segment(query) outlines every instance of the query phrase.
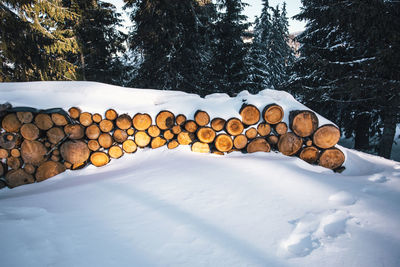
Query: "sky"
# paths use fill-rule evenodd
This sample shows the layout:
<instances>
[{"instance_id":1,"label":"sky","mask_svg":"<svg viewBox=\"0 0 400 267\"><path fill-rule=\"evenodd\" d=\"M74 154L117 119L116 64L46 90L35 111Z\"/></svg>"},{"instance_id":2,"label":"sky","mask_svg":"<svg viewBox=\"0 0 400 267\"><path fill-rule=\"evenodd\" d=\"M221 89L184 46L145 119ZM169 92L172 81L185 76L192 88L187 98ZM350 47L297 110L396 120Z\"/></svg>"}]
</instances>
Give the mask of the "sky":
<instances>
[{"instance_id":1,"label":"sky","mask_svg":"<svg viewBox=\"0 0 400 267\"><path fill-rule=\"evenodd\" d=\"M302 31L304 30L305 23L301 22L291 19L291 17L299 13L301 5L301 0L269 0L270 6L274 6L278 5L282 6L283 2L286 2L287 6L287 11L289 19L289 32L292 33ZM262 0L244 0L245 3L249 4L244 11L244 15L248 16L249 21L253 22L255 17L260 15L262 8ZM125 25L131 25L128 17L122 9L123 4L123 0L103 0L103 1L112 3L116 6L119 12L123 13L123 18L126 22Z\"/></svg>"}]
</instances>

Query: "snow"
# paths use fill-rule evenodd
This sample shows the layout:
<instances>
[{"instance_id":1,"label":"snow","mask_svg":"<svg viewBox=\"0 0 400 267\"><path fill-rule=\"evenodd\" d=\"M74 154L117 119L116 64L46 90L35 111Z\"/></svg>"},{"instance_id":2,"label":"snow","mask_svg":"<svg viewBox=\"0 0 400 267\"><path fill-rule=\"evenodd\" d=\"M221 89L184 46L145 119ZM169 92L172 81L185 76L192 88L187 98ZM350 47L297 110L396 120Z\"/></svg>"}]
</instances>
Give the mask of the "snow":
<instances>
[{"instance_id":1,"label":"snow","mask_svg":"<svg viewBox=\"0 0 400 267\"><path fill-rule=\"evenodd\" d=\"M346 153L345 171L339 174L318 166L312 166L294 157L287 157L275 152L247 154L233 153L225 156L191 153L189 147L182 146L172 151L164 147L155 150L145 149L112 161L109 165L99 168L92 166L76 171L69 171L43 182L0 191L0 246L2 266L371 266L400 266L400 163L340 147ZM212 117L239 117L238 110L244 100L260 108L271 103L281 104L285 111L306 108L285 92L266 90L255 96L243 91L236 99L223 94L215 94L204 98L180 92L132 89L87 82L37 82L33 83L0 83L0 103L8 101L15 106L29 106L44 108L79 106L86 111L103 113L110 106L121 113L147 112L153 116L163 109L192 116L197 109L207 110ZM323 124L331 122L319 117Z\"/></svg>"}]
</instances>

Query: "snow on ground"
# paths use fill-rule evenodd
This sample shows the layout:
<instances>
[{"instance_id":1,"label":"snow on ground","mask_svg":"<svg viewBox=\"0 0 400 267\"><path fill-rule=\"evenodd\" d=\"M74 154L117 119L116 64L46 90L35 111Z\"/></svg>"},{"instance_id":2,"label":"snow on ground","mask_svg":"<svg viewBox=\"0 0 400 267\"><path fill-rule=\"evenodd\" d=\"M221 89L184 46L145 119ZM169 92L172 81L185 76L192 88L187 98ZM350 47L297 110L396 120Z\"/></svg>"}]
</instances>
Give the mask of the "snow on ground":
<instances>
[{"instance_id":1,"label":"snow on ground","mask_svg":"<svg viewBox=\"0 0 400 267\"><path fill-rule=\"evenodd\" d=\"M233 153L225 156L191 153L189 147L180 147L172 151L164 147L155 150L145 149L112 162L101 168L90 167L77 171L68 171L44 182L0 191L0 246L2 266L312 266L400 266L400 163L344 148L347 158L345 163L346 169L341 175L318 166L312 166L295 157L287 157L275 152L247 154ZM0 83L0 103L8 101L15 106L29 106L44 108L79 106L86 111L103 113L110 106L122 113L148 112L153 116L163 108L192 116L197 109L208 110L212 117L219 116L226 118L239 115L238 111L244 99L260 108L272 102L282 105L285 111L305 108L286 93L268 90L253 96L244 91L235 99L221 93L202 99L195 95L176 92L131 89L86 82L39 82L35 83Z\"/></svg>"}]
</instances>

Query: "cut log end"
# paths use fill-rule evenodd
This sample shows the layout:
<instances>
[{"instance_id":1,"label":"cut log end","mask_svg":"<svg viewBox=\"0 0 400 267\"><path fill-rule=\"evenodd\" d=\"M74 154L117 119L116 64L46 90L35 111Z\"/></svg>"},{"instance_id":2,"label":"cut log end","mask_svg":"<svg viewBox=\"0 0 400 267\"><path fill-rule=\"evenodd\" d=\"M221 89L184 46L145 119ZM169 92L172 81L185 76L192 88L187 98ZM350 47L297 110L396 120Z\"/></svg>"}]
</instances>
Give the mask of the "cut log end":
<instances>
[{"instance_id":1,"label":"cut log end","mask_svg":"<svg viewBox=\"0 0 400 267\"><path fill-rule=\"evenodd\" d=\"M210 153L210 148L208 143L196 142L192 144L191 149L192 152L203 153Z\"/></svg>"},{"instance_id":2,"label":"cut log end","mask_svg":"<svg viewBox=\"0 0 400 267\"><path fill-rule=\"evenodd\" d=\"M31 164L35 166L39 166L45 159L45 154L46 156L47 151L46 147L40 142L36 141L24 140L24 141L21 146L21 156L23 160L26 164Z\"/></svg>"},{"instance_id":3,"label":"cut log end","mask_svg":"<svg viewBox=\"0 0 400 267\"><path fill-rule=\"evenodd\" d=\"M71 107L68 111L69 111L69 114L71 118L77 120L79 117L81 113L81 110L79 108L75 107Z\"/></svg>"},{"instance_id":4,"label":"cut log end","mask_svg":"<svg viewBox=\"0 0 400 267\"><path fill-rule=\"evenodd\" d=\"M65 136L65 134L62 128L58 127L53 127L46 132L47 138L50 143L55 144L59 143Z\"/></svg>"},{"instance_id":5,"label":"cut log end","mask_svg":"<svg viewBox=\"0 0 400 267\"><path fill-rule=\"evenodd\" d=\"M319 157L320 153L318 149L316 147L312 146L308 146L308 147L303 148L299 156L301 159L311 164L312 164L316 163Z\"/></svg>"},{"instance_id":6,"label":"cut log end","mask_svg":"<svg viewBox=\"0 0 400 267\"><path fill-rule=\"evenodd\" d=\"M194 119L199 126L206 126L210 121L210 117L207 112L201 110L197 110L195 114Z\"/></svg>"},{"instance_id":7,"label":"cut log end","mask_svg":"<svg viewBox=\"0 0 400 267\"><path fill-rule=\"evenodd\" d=\"M194 133L196 132L199 126L198 125L195 121L191 120L187 120L184 126L184 127L187 132Z\"/></svg>"},{"instance_id":8,"label":"cut log end","mask_svg":"<svg viewBox=\"0 0 400 267\"><path fill-rule=\"evenodd\" d=\"M253 139L257 137L258 133L258 132L254 127L250 127L252 128L247 129L245 133L246 137L249 139Z\"/></svg>"},{"instance_id":9,"label":"cut log end","mask_svg":"<svg viewBox=\"0 0 400 267\"><path fill-rule=\"evenodd\" d=\"M239 119L235 118L232 118L228 120L225 126L225 128L226 132L233 136L236 136L242 133L244 129L244 125L243 124Z\"/></svg>"},{"instance_id":10,"label":"cut log end","mask_svg":"<svg viewBox=\"0 0 400 267\"><path fill-rule=\"evenodd\" d=\"M99 123L99 126L102 132L106 133L111 132L114 128L114 124L111 120L105 119L103 120Z\"/></svg>"},{"instance_id":11,"label":"cut log end","mask_svg":"<svg viewBox=\"0 0 400 267\"><path fill-rule=\"evenodd\" d=\"M137 146L135 142L133 140L129 139L129 140L124 141L122 145L122 147L124 151L124 152L129 153L133 153L137 151Z\"/></svg>"},{"instance_id":12,"label":"cut log end","mask_svg":"<svg viewBox=\"0 0 400 267\"><path fill-rule=\"evenodd\" d=\"M263 152L270 152L271 148L269 144L266 140L265 138L259 138L252 140L247 146L247 151L248 153Z\"/></svg>"},{"instance_id":13,"label":"cut log end","mask_svg":"<svg viewBox=\"0 0 400 267\"><path fill-rule=\"evenodd\" d=\"M339 142L340 136L341 136L340 131L336 126L332 125L325 125L320 127L315 131L315 132L313 136L313 141L315 145L323 149L325 149L333 147Z\"/></svg>"},{"instance_id":14,"label":"cut log end","mask_svg":"<svg viewBox=\"0 0 400 267\"><path fill-rule=\"evenodd\" d=\"M16 112L17 116L21 123L31 123L33 121L33 117L34 117L32 112Z\"/></svg>"},{"instance_id":15,"label":"cut log end","mask_svg":"<svg viewBox=\"0 0 400 267\"><path fill-rule=\"evenodd\" d=\"M288 127L286 123L284 122L279 122L279 123L275 125L275 132L279 135L283 135L287 133L288 131Z\"/></svg>"},{"instance_id":16,"label":"cut log end","mask_svg":"<svg viewBox=\"0 0 400 267\"><path fill-rule=\"evenodd\" d=\"M165 145L167 141L165 138L159 136L157 137L152 139L151 144L151 148L154 149L161 147Z\"/></svg>"},{"instance_id":17,"label":"cut log end","mask_svg":"<svg viewBox=\"0 0 400 267\"><path fill-rule=\"evenodd\" d=\"M16 170L12 170L8 172L7 173L5 176L6 181L9 188L12 188L26 184L34 183L35 182L34 177L30 174L26 173L23 169L18 169Z\"/></svg>"},{"instance_id":18,"label":"cut log end","mask_svg":"<svg viewBox=\"0 0 400 267\"><path fill-rule=\"evenodd\" d=\"M318 119L315 113L311 111L307 110L303 110L301 111L291 111L289 117L290 127L293 132L297 135L301 137L306 137L310 136L317 130L318 126Z\"/></svg>"},{"instance_id":19,"label":"cut log end","mask_svg":"<svg viewBox=\"0 0 400 267\"><path fill-rule=\"evenodd\" d=\"M145 113L146 114L139 113L135 115L132 120L133 126L136 130L142 131L146 130L150 127L152 123L152 119L150 115Z\"/></svg>"},{"instance_id":20,"label":"cut log end","mask_svg":"<svg viewBox=\"0 0 400 267\"><path fill-rule=\"evenodd\" d=\"M123 151L121 147L120 146L114 145L109 148L108 153L109 157L112 158L117 159L123 156Z\"/></svg>"},{"instance_id":21,"label":"cut log end","mask_svg":"<svg viewBox=\"0 0 400 267\"><path fill-rule=\"evenodd\" d=\"M84 162L87 161L90 155L90 151L86 143L82 141L67 141L61 145L60 152L63 159L73 164L79 164Z\"/></svg>"},{"instance_id":22,"label":"cut log end","mask_svg":"<svg viewBox=\"0 0 400 267\"><path fill-rule=\"evenodd\" d=\"M220 118L214 118L211 122L211 127L217 132L222 131L225 127L226 121L224 119Z\"/></svg>"},{"instance_id":23,"label":"cut log end","mask_svg":"<svg viewBox=\"0 0 400 267\"><path fill-rule=\"evenodd\" d=\"M233 143L235 148L240 150L246 147L248 142L248 138L245 135L241 134L239 135L237 135L234 139Z\"/></svg>"},{"instance_id":24,"label":"cut log end","mask_svg":"<svg viewBox=\"0 0 400 267\"><path fill-rule=\"evenodd\" d=\"M12 113L5 116L2 121L2 128L7 132L18 132L22 124L15 113Z\"/></svg>"},{"instance_id":25,"label":"cut log end","mask_svg":"<svg viewBox=\"0 0 400 267\"><path fill-rule=\"evenodd\" d=\"M160 111L156 117L156 124L161 130L165 130L169 129L174 125L175 121L175 117L173 113L169 111Z\"/></svg>"},{"instance_id":26,"label":"cut log end","mask_svg":"<svg viewBox=\"0 0 400 267\"><path fill-rule=\"evenodd\" d=\"M97 140L89 140L88 143L88 148L92 151L96 151L100 149L100 145Z\"/></svg>"},{"instance_id":27,"label":"cut log end","mask_svg":"<svg viewBox=\"0 0 400 267\"><path fill-rule=\"evenodd\" d=\"M103 133L99 136L98 141L100 145L100 146L106 149L110 148L111 147L113 143L113 139L111 135L108 133Z\"/></svg>"},{"instance_id":28,"label":"cut log end","mask_svg":"<svg viewBox=\"0 0 400 267\"><path fill-rule=\"evenodd\" d=\"M216 138L214 143L217 150L221 152L226 152L230 151L233 147L233 141L231 137L229 135L225 134L219 134Z\"/></svg>"},{"instance_id":29,"label":"cut log end","mask_svg":"<svg viewBox=\"0 0 400 267\"><path fill-rule=\"evenodd\" d=\"M116 120L116 125L119 129L124 130L125 130L129 129L132 125L132 121L131 117L127 114L121 114Z\"/></svg>"},{"instance_id":30,"label":"cut log end","mask_svg":"<svg viewBox=\"0 0 400 267\"><path fill-rule=\"evenodd\" d=\"M284 116L284 112L282 107L276 104L270 104L265 107L263 111L263 117L266 122L270 124L276 124L282 121L282 120Z\"/></svg>"},{"instance_id":31,"label":"cut log end","mask_svg":"<svg viewBox=\"0 0 400 267\"><path fill-rule=\"evenodd\" d=\"M257 107L256 107L253 105L244 104L240 110L240 112L239 112L242 118L242 122L246 125L251 126L249 125L253 125L259 122L260 118L260 112Z\"/></svg>"},{"instance_id":32,"label":"cut log end","mask_svg":"<svg viewBox=\"0 0 400 267\"><path fill-rule=\"evenodd\" d=\"M93 124L86 128L86 129L85 133L88 139L94 140L98 138L100 136L101 132L100 128L95 124Z\"/></svg>"},{"instance_id":33,"label":"cut log end","mask_svg":"<svg viewBox=\"0 0 400 267\"><path fill-rule=\"evenodd\" d=\"M37 183L38 182L40 182L55 176L65 171L66 169L64 165L58 162L52 161L47 161L43 163L42 163L38 168L35 175Z\"/></svg>"},{"instance_id":34,"label":"cut log end","mask_svg":"<svg viewBox=\"0 0 400 267\"><path fill-rule=\"evenodd\" d=\"M144 131L137 131L134 136L135 144L136 142L137 146L142 148L147 146L149 145L151 141L151 137Z\"/></svg>"},{"instance_id":35,"label":"cut log end","mask_svg":"<svg viewBox=\"0 0 400 267\"><path fill-rule=\"evenodd\" d=\"M113 134L113 139L118 143L123 143L126 139L127 141L128 136L127 132L123 130L120 129L116 129Z\"/></svg>"},{"instance_id":36,"label":"cut log end","mask_svg":"<svg viewBox=\"0 0 400 267\"><path fill-rule=\"evenodd\" d=\"M108 155L106 153L102 152L94 152L90 157L90 161L94 166L99 167L103 166L109 163L110 160Z\"/></svg>"},{"instance_id":37,"label":"cut log end","mask_svg":"<svg viewBox=\"0 0 400 267\"><path fill-rule=\"evenodd\" d=\"M320 157L319 160L319 165L323 167L328 168L333 170L338 168L342 166L345 160L345 157L344 153L340 150L336 148L331 148L322 152Z\"/></svg>"},{"instance_id":38,"label":"cut log end","mask_svg":"<svg viewBox=\"0 0 400 267\"><path fill-rule=\"evenodd\" d=\"M51 118L53 122L56 126L64 126L68 124L68 122L65 116L61 114L57 113L52 113L51 116Z\"/></svg>"},{"instance_id":39,"label":"cut log end","mask_svg":"<svg viewBox=\"0 0 400 267\"><path fill-rule=\"evenodd\" d=\"M155 125L151 125L147 130L147 131L150 136L154 138L155 137L159 136L161 133L161 131L159 127Z\"/></svg>"},{"instance_id":40,"label":"cut log end","mask_svg":"<svg viewBox=\"0 0 400 267\"><path fill-rule=\"evenodd\" d=\"M185 123L187 119L185 115L181 114L180 114L176 116L176 124L180 126L183 126Z\"/></svg>"},{"instance_id":41,"label":"cut log end","mask_svg":"<svg viewBox=\"0 0 400 267\"><path fill-rule=\"evenodd\" d=\"M208 127L201 127L197 132L197 138L198 138L200 142L205 143L212 143L214 140L216 136L216 134L214 130L212 128Z\"/></svg>"},{"instance_id":42,"label":"cut log end","mask_svg":"<svg viewBox=\"0 0 400 267\"><path fill-rule=\"evenodd\" d=\"M178 147L179 146L179 142L176 140L170 140L172 141L168 142L168 146L167 144L168 149L174 149Z\"/></svg>"},{"instance_id":43,"label":"cut log end","mask_svg":"<svg viewBox=\"0 0 400 267\"><path fill-rule=\"evenodd\" d=\"M75 140L81 139L84 137L85 131L83 127L81 125L77 124L69 124L65 126L64 129L65 134L68 135L69 138Z\"/></svg>"},{"instance_id":44,"label":"cut log end","mask_svg":"<svg viewBox=\"0 0 400 267\"><path fill-rule=\"evenodd\" d=\"M191 144L194 140L195 139L195 135L192 133L184 131L182 131L182 132L178 134L177 139L180 145L187 145Z\"/></svg>"},{"instance_id":45,"label":"cut log end","mask_svg":"<svg viewBox=\"0 0 400 267\"><path fill-rule=\"evenodd\" d=\"M118 113L113 109L109 109L105 112L105 116L107 120L113 121L117 119L118 115Z\"/></svg>"},{"instance_id":46,"label":"cut log end","mask_svg":"<svg viewBox=\"0 0 400 267\"><path fill-rule=\"evenodd\" d=\"M81 113L79 117L79 121L81 124L82 125L86 127L90 126L93 122L92 118L92 114L88 112L85 112Z\"/></svg>"},{"instance_id":47,"label":"cut log end","mask_svg":"<svg viewBox=\"0 0 400 267\"><path fill-rule=\"evenodd\" d=\"M163 137L167 140L169 140L173 139L175 135L174 134L171 130L166 130L165 132L164 130Z\"/></svg>"},{"instance_id":48,"label":"cut log end","mask_svg":"<svg viewBox=\"0 0 400 267\"><path fill-rule=\"evenodd\" d=\"M20 132L23 138L29 140L33 141L37 139L39 137L40 131L38 127L34 124L30 123L28 123L21 126Z\"/></svg>"},{"instance_id":49,"label":"cut log end","mask_svg":"<svg viewBox=\"0 0 400 267\"><path fill-rule=\"evenodd\" d=\"M298 136L291 132L290 132L283 135L279 138L278 147L279 151L283 154L289 156L295 155L301 148L303 143L303 142L302 138L298 137Z\"/></svg>"}]
</instances>

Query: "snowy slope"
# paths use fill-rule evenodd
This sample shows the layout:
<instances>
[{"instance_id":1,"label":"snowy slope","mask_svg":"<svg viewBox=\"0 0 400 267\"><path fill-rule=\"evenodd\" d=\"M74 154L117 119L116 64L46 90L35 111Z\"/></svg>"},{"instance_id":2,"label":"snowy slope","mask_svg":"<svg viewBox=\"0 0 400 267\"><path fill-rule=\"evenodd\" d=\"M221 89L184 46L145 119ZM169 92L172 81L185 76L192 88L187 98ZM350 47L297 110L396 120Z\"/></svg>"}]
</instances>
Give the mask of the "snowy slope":
<instances>
[{"instance_id":1,"label":"snowy slope","mask_svg":"<svg viewBox=\"0 0 400 267\"><path fill-rule=\"evenodd\" d=\"M44 182L0 191L0 236L1 266L375 266L400 266L400 163L343 148L347 157L345 170L341 175L317 166L312 166L296 158L287 157L277 153L231 154L224 156L191 153L188 146L170 150L164 147L156 150L146 149L113 161L109 165L99 168L91 166L79 171L68 171ZM111 106L121 113L147 112L154 117L159 110L166 109L192 117L197 108L207 110L212 117L238 117L239 108L244 100L261 108L270 103L280 104L286 111L306 108L286 93L268 90L253 96L244 91L235 99L222 94L211 95L204 99L186 93L123 88L88 82L39 82L35 83L0 83L0 104L8 100L15 106L29 106L44 108L79 106L86 111L102 113ZM323 124L329 122L320 117Z\"/></svg>"}]
</instances>

